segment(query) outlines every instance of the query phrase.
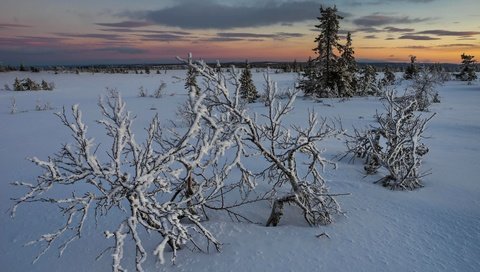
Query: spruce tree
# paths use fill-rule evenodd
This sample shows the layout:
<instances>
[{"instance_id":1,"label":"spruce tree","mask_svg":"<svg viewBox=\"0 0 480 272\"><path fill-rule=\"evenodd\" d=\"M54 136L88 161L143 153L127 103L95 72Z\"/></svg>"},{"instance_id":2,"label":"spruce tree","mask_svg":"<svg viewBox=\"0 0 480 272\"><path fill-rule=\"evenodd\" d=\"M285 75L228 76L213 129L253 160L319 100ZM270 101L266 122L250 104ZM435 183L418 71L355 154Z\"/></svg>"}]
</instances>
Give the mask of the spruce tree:
<instances>
[{"instance_id":1,"label":"spruce tree","mask_svg":"<svg viewBox=\"0 0 480 272\"><path fill-rule=\"evenodd\" d=\"M318 45L312 50L319 56L314 60L319 68L319 74L318 77L320 89L317 94L321 97L326 97L335 96L338 88L337 84L339 80L338 57L335 53L335 49L341 52L343 48L339 42L338 30L339 32L339 20L344 18L337 14L338 11L335 5L334 7L320 8L321 16L316 18L321 22L314 26L320 30L320 34L314 41Z\"/></svg>"},{"instance_id":2,"label":"spruce tree","mask_svg":"<svg viewBox=\"0 0 480 272\"><path fill-rule=\"evenodd\" d=\"M379 83L379 88L382 88L386 86L390 86L394 84L396 79L395 76L395 75L391 70L389 66L385 66L384 71L384 75L382 79Z\"/></svg>"},{"instance_id":3,"label":"spruce tree","mask_svg":"<svg viewBox=\"0 0 480 272\"><path fill-rule=\"evenodd\" d=\"M379 95L379 91L376 79L376 75L377 75L376 71L374 67L370 65L366 65L361 71L359 82L358 95L363 96L368 96L366 95L375 96Z\"/></svg>"},{"instance_id":4,"label":"spruce tree","mask_svg":"<svg viewBox=\"0 0 480 272\"><path fill-rule=\"evenodd\" d=\"M356 61L354 55L354 51L352 47L352 43L351 32L347 32L346 44L342 46L342 53L338 62L338 70L339 74L338 91L340 97L350 97L354 94L356 87L356 80L355 76L357 71L357 66Z\"/></svg>"},{"instance_id":5,"label":"spruce tree","mask_svg":"<svg viewBox=\"0 0 480 272\"><path fill-rule=\"evenodd\" d=\"M404 74L404 78L408 80L411 79L415 78L418 75L419 69L416 63L416 56L411 55L410 58L411 63L410 64L405 70Z\"/></svg>"},{"instance_id":6,"label":"spruce tree","mask_svg":"<svg viewBox=\"0 0 480 272\"><path fill-rule=\"evenodd\" d=\"M240 86L240 91L241 97L247 101L249 103L256 102L254 101L258 98L258 94L255 86L252 79L252 75L251 73L250 66L247 61L245 67L245 68L242 72L240 80L241 88Z\"/></svg>"},{"instance_id":7,"label":"spruce tree","mask_svg":"<svg viewBox=\"0 0 480 272\"><path fill-rule=\"evenodd\" d=\"M349 70L346 66L340 65L338 53L342 54L344 47L339 42L339 38L338 34L339 28L339 20L344 19L338 13L336 6L324 8L320 6L320 12L321 16L317 17L319 24L314 26L321 32L314 41L317 45L313 50L318 56L307 64L313 66L313 70L307 67L299 83L299 87L304 91L306 95L314 95L318 97L327 97L350 96L348 90L352 81L348 74ZM353 54L353 50L351 50L351 38L348 46L350 51L347 55Z\"/></svg>"},{"instance_id":8,"label":"spruce tree","mask_svg":"<svg viewBox=\"0 0 480 272\"><path fill-rule=\"evenodd\" d=\"M460 74L457 75L458 78L463 81L467 81L469 85L473 81L477 79L477 76L475 72L475 66L476 60L474 60L474 56L470 55L463 54L461 55L462 61L460 69Z\"/></svg>"},{"instance_id":9,"label":"spruce tree","mask_svg":"<svg viewBox=\"0 0 480 272\"><path fill-rule=\"evenodd\" d=\"M197 73L190 67L189 67L187 71L186 81L185 84L185 88L191 92L195 92L196 95L199 95L199 89L196 80Z\"/></svg>"},{"instance_id":10,"label":"spruce tree","mask_svg":"<svg viewBox=\"0 0 480 272\"><path fill-rule=\"evenodd\" d=\"M307 95L315 95L315 94L318 89L318 79L317 68L316 70L315 64L311 57L310 56L304 68L302 74L301 72L302 79L299 80L298 87L296 88L302 89L306 96Z\"/></svg>"}]
</instances>

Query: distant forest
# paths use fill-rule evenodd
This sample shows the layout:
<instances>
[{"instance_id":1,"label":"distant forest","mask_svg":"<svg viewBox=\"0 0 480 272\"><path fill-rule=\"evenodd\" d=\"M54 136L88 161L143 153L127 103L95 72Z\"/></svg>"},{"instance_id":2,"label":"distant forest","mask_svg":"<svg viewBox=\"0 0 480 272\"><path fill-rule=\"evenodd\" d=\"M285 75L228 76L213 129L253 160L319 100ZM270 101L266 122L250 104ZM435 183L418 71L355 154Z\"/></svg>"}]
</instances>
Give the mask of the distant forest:
<instances>
[{"instance_id":1,"label":"distant forest","mask_svg":"<svg viewBox=\"0 0 480 272\"><path fill-rule=\"evenodd\" d=\"M167 70L182 70L188 68L182 64L116 64L106 65L76 65L54 66L28 66L22 65L18 66L0 65L0 72L19 71L31 72L50 71L57 73L117 73L158 74L163 73ZM262 69L271 68L275 73L288 72L302 72L306 66L306 62L300 62L295 61L291 62L229 62L221 63L222 68L226 69L234 66L238 68L244 68L247 64L254 69ZM385 67L389 67L394 72L403 72L411 63L399 63L377 62L372 63L366 62L359 62L358 65L361 68L368 65L375 67L377 72L383 71ZM460 64L442 63L418 63L419 66L440 66L448 72L455 72L459 71ZM476 71L480 73L480 66L476 64ZM215 67L218 63L208 63L210 66Z\"/></svg>"}]
</instances>

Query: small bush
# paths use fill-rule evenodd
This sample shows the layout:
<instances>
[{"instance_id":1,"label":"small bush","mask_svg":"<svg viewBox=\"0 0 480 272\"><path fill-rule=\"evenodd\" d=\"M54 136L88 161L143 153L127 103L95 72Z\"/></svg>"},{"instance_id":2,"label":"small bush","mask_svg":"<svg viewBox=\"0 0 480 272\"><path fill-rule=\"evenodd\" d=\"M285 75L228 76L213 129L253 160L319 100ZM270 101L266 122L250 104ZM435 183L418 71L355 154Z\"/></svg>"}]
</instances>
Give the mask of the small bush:
<instances>
[{"instance_id":1,"label":"small bush","mask_svg":"<svg viewBox=\"0 0 480 272\"><path fill-rule=\"evenodd\" d=\"M44 80L43 79L41 83L38 83L27 77L27 78L19 80L20 79L16 78L15 79L13 86L13 90L16 91L29 91L48 90L52 90L56 87L55 86L53 82L48 83Z\"/></svg>"}]
</instances>

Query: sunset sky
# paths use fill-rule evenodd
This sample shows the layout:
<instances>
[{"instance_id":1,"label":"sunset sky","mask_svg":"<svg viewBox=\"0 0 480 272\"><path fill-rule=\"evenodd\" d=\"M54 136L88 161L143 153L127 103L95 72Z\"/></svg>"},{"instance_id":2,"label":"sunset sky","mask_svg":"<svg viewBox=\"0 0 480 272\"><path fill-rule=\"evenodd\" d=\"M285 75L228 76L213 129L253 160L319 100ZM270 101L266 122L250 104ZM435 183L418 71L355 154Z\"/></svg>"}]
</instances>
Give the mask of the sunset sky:
<instances>
[{"instance_id":1,"label":"sunset sky","mask_svg":"<svg viewBox=\"0 0 480 272\"><path fill-rule=\"evenodd\" d=\"M407 62L409 55L416 55L420 62L442 62L459 63L462 52L480 57L480 0L350 0L328 1L298 0L152 0L0 0L0 64L25 65L54 64L149 63L175 62L174 56L186 56L190 51L196 57L208 60L241 61L247 59L251 61L304 61L310 56L314 57L314 38L319 34L315 30L320 5L328 6L335 4L344 18L340 23L342 37L348 31L352 32L355 55L358 61L374 61Z\"/></svg>"}]
</instances>

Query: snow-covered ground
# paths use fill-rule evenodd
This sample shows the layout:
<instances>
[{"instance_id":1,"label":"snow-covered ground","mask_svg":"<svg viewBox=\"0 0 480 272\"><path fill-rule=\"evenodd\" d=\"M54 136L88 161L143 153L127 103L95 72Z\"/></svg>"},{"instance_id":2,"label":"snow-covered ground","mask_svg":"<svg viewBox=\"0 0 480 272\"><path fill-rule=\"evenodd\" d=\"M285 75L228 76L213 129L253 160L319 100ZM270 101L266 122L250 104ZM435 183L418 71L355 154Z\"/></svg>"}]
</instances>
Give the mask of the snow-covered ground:
<instances>
[{"instance_id":1,"label":"snow-covered ground","mask_svg":"<svg viewBox=\"0 0 480 272\"><path fill-rule=\"evenodd\" d=\"M249 217L260 224L235 223L223 216L215 216L206 224L223 244L221 252L202 253L182 250L177 258L177 263L157 266L151 258L145 265L146 271L478 271L480 264L480 159L480 82L468 86L462 82L450 81L439 88L442 103L432 105L431 111L438 113L428 125L426 142L430 149L422 168L433 173L423 179L425 187L415 191L391 191L373 183L379 176L364 177L361 162L339 161L337 170L324 173L332 193L352 193L338 198L347 216L338 216L333 224L323 227L308 227L302 218L291 208L277 227L263 227L270 212L269 203L261 202L248 207ZM100 143L106 139L103 129L93 121L101 117L97 106L98 96L106 94L105 87L118 89L127 103L127 108L137 116L133 127L140 137L146 133L144 129L157 112L161 119L177 121L176 107L186 99L185 84L176 77L185 77L185 71L170 71L160 75L129 75L28 73L0 73L0 86L13 83L15 78L30 77L37 81L53 81L57 88L53 91L24 92L0 91L0 271L109 271L112 261L108 255L95 262L95 257L113 242L104 238L103 231L109 229L110 219L102 219L96 227L92 218L82 238L71 245L61 258L57 258L59 252L53 247L35 264L31 263L41 248L24 244L54 230L63 222L55 207L47 204L21 205L14 219L10 218L8 210L13 204L11 198L22 196L22 189L9 185L15 181L34 181L41 170L25 159L34 156L45 159L59 149L61 143L71 142L69 132L52 113L79 103L90 134ZM342 119L344 129L368 125L377 109L382 111L382 105L377 98L356 98L342 102L337 99L325 99L322 104L298 97L293 114L287 121L295 124L306 122L307 111L313 109L322 116ZM325 157L332 158L346 149L341 140L330 140L322 144L326 149ZM293 87L297 74L272 74L280 89ZM143 86L151 95L162 81L168 84L163 98L138 97L139 87ZM133 271L134 247L125 253L128 270ZM264 83L262 73L253 73L258 90L262 91ZM262 103L249 104L250 111L261 112L266 109ZM54 109L45 111L35 111L36 106L48 103ZM15 114L10 114L13 97L18 108ZM153 249L153 242L147 244L150 253ZM324 232L330 237L315 237Z\"/></svg>"}]
</instances>

